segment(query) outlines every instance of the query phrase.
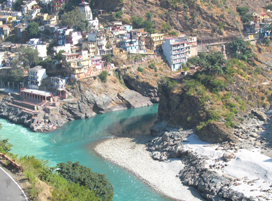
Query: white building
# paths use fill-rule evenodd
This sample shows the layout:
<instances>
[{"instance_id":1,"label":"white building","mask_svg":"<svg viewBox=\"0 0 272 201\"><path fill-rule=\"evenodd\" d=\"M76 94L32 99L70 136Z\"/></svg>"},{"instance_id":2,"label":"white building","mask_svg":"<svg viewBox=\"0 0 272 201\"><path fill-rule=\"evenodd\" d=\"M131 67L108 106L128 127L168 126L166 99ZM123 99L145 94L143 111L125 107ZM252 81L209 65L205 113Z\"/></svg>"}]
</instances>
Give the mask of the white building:
<instances>
[{"instance_id":1,"label":"white building","mask_svg":"<svg viewBox=\"0 0 272 201\"><path fill-rule=\"evenodd\" d=\"M93 16L92 11L89 5L89 3L85 2L83 2L79 4L80 8L80 12L81 10L82 14L83 12L86 18L86 20L90 21L93 20Z\"/></svg>"},{"instance_id":2,"label":"white building","mask_svg":"<svg viewBox=\"0 0 272 201\"><path fill-rule=\"evenodd\" d=\"M50 77L50 83L52 87L53 85L53 88L58 89L64 89L66 83L66 79L65 78L57 77Z\"/></svg>"},{"instance_id":3,"label":"white building","mask_svg":"<svg viewBox=\"0 0 272 201\"><path fill-rule=\"evenodd\" d=\"M92 29L98 30L99 25L99 21L98 18L93 19L93 16L92 11L89 5L89 3L85 2L83 2L79 4L80 10L80 12L84 13L84 14L90 25Z\"/></svg>"},{"instance_id":4,"label":"white building","mask_svg":"<svg viewBox=\"0 0 272 201\"><path fill-rule=\"evenodd\" d=\"M60 46L55 46L54 45L53 50L57 53L62 50L66 52L67 53L71 53L71 44L69 43L64 44L66 45Z\"/></svg>"},{"instance_id":5,"label":"white building","mask_svg":"<svg viewBox=\"0 0 272 201\"><path fill-rule=\"evenodd\" d=\"M46 45L40 44L38 45L35 46L35 47L38 52L38 56L42 58L48 57L47 56L47 49Z\"/></svg>"},{"instance_id":6,"label":"white building","mask_svg":"<svg viewBox=\"0 0 272 201\"><path fill-rule=\"evenodd\" d=\"M28 87L31 89L39 89L39 86L41 86L41 83L43 79L47 77L46 71L47 70L41 67L43 66L37 66L28 70Z\"/></svg>"},{"instance_id":7,"label":"white building","mask_svg":"<svg viewBox=\"0 0 272 201\"><path fill-rule=\"evenodd\" d=\"M182 68L182 64L187 62L186 48L187 44L186 40L175 38L165 38L165 42L162 43L162 47L163 53L172 71L176 71Z\"/></svg>"}]
</instances>

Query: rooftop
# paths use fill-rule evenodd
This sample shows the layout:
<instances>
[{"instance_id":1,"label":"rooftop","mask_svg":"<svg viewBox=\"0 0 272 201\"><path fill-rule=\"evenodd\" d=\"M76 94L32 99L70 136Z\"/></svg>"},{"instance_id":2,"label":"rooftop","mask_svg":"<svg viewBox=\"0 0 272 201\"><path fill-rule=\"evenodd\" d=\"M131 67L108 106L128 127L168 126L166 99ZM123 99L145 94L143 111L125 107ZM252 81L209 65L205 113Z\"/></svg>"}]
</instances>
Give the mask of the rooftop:
<instances>
[{"instance_id":1,"label":"rooftop","mask_svg":"<svg viewBox=\"0 0 272 201\"><path fill-rule=\"evenodd\" d=\"M44 70L46 69L41 66L35 66L34 68L30 68L29 71L34 70Z\"/></svg>"},{"instance_id":2,"label":"rooftop","mask_svg":"<svg viewBox=\"0 0 272 201\"><path fill-rule=\"evenodd\" d=\"M51 96L52 94L52 93L45 91L38 90L32 89L24 89L20 91L23 92L30 93L38 95L44 96L48 97L46 96Z\"/></svg>"}]
</instances>

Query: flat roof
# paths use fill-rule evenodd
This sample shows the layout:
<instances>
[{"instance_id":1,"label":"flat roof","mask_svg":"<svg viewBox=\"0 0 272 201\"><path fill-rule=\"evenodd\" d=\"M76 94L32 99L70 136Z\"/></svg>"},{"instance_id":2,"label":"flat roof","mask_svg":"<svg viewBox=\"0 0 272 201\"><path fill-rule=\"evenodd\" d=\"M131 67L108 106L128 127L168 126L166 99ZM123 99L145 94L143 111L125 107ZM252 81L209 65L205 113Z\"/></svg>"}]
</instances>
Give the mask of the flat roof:
<instances>
[{"instance_id":1,"label":"flat roof","mask_svg":"<svg viewBox=\"0 0 272 201\"><path fill-rule=\"evenodd\" d=\"M46 91L42 91L33 89L24 89L20 91L23 92L30 93L43 96L50 96L53 94L51 93Z\"/></svg>"}]
</instances>

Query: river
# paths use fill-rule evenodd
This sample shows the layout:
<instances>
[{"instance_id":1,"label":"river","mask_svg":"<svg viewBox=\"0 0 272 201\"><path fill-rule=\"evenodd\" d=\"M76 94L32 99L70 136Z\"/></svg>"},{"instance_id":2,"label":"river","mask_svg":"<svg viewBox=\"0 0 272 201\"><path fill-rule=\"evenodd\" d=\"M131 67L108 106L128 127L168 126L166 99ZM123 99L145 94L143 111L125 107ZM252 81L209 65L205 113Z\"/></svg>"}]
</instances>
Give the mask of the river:
<instances>
[{"instance_id":1,"label":"river","mask_svg":"<svg viewBox=\"0 0 272 201\"><path fill-rule=\"evenodd\" d=\"M48 133L35 133L28 129L20 125L13 124L6 120L0 118L0 123L2 123L2 129L0 133L1 138L9 138L9 141L13 146L11 151L19 156L28 155L32 155L40 159L48 160L48 166L55 166L57 163L70 161L74 162L79 161L81 164L90 168L95 172L105 174L107 179L111 182L114 188L114 201L164 201L168 200L143 183L133 175L124 169L103 159L93 151L93 147L102 140L116 136L120 137L125 136L133 137L134 135L145 134L149 134L149 128L157 118L158 104L154 106L108 113L97 115L93 118L69 122L63 127L56 131Z\"/></svg>"}]
</instances>

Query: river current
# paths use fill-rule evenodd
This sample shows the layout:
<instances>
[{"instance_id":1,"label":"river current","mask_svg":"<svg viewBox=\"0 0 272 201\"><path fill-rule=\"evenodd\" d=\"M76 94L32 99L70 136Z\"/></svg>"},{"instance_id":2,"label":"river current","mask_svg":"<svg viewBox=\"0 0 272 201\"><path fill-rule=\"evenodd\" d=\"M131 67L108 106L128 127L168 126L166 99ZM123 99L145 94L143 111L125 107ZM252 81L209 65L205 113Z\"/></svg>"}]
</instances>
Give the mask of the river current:
<instances>
[{"instance_id":1,"label":"river current","mask_svg":"<svg viewBox=\"0 0 272 201\"><path fill-rule=\"evenodd\" d=\"M36 133L20 125L13 124L6 120L0 118L0 122L2 125L0 132L1 139L8 138L10 143L13 144L12 152L19 156L28 155L32 155L39 159L48 160L48 166L54 166L60 162L65 162L70 161L74 162L79 161L81 164L90 168L95 172L105 174L107 179L111 182L114 188L114 201L167 201L168 199L163 197L142 182L132 174L116 165L102 158L93 151L93 147L102 140L116 136L125 136L132 137L136 135L149 133L149 129L157 117L158 105L147 107L120 111L97 115L93 118L69 122L63 127L56 131L48 133Z\"/></svg>"}]
</instances>

